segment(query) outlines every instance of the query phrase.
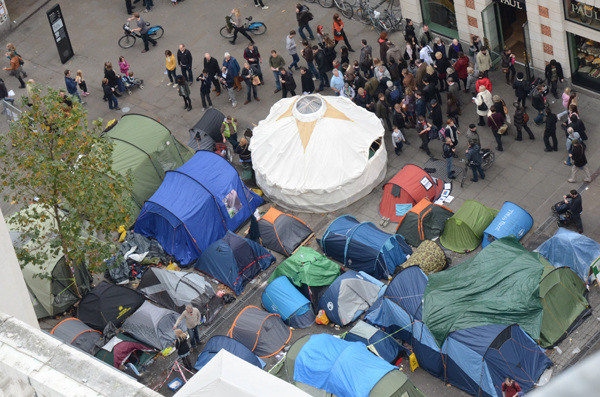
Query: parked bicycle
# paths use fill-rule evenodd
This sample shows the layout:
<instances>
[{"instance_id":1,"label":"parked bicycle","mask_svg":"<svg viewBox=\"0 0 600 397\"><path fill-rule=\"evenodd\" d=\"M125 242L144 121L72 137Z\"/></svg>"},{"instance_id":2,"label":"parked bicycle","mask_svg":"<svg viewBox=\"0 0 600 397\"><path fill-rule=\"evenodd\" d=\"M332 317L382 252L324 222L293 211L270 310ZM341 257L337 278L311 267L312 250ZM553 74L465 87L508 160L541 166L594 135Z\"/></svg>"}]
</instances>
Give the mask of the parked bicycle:
<instances>
[{"instance_id":1,"label":"parked bicycle","mask_svg":"<svg viewBox=\"0 0 600 397\"><path fill-rule=\"evenodd\" d=\"M246 18L246 22L244 25L244 29L249 32L255 35L263 35L267 30L267 26L262 22L252 22L252 16ZM220 33L222 37L229 39L233 38L234 34L234 29L232 24L228 22L225 26L220 29Z\"/></svg>"},{"instance_id":2,"label":"parked bicycle","mask_svg":"<svg viewBox=\"0 0 600 397\"><path fill-rule=\"evenodd\" d=\"M126 49L132 47L135 43L137 38L141 38L141 34L137 31L133 32L129 26L129 23L124 23L123 28L125 34L119 39L118 43L120 47ZM157 25L149 28L148 33L150 37L155 40L159 39L164 35L164 30L161 25ZM146 23L147 26L150 26L150 23Z\"/></svg>"},{"instance_id":3,"label":"parked bicycle","mask_svg":"<svg viewBox=\"0 0 600 397\"><path fill-rule=\"evenodd\" d=\"M352 18L354 14L353 8L351 4L344 0L318 0L319 4L323 7L327 8L331 8L335 5L340 11L342 15L348 19Z\"/></svg>"},{"instance_id":4,"label":"parked bicycle","mask_svg":"<svg viewBox=\"0 0 600 397\"><path fill-rule=\"evenodd\" d=\"M391 5L382 11L378 11L377 8L385 2L381 2L377 5L375 7L371 6L368 0L358 0L358 5L355 10L356 15L361 22L368 25L372 25L379 33L384 31L389 33L397 31L402 31L404 28L404 23L401 15L399 11L395 11Z\"/></svg>"},{"instance_id":5,"label":"parked bicycle","mask_svg":"<svg viewBox=\"0 0 600 397\"><path fill-rule=\"evenodd\" d=\"M483 170L489 169L493 163L495 159L495 153L491 149L483 148L479 150L482 158L482 162L481 166ZM466 165L464 167L463 174L461 178L460 186L462 188L467 177L469 170L471 166L471 162L464 159L459 160Z\"/></svg>"}]
</instances>

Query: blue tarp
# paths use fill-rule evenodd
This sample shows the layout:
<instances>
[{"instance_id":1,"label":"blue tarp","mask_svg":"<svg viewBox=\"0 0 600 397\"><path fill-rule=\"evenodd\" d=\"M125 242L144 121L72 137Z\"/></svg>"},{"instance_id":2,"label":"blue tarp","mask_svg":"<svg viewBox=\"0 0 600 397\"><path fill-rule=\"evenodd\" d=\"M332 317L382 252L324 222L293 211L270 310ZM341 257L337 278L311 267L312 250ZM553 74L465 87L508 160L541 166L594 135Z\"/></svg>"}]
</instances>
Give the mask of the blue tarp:
<instances>
[{"instance_id":1,"label":"blue tarp","mask_svg":"<svg viewBox=\"0 0 600 397\"><path fill-rule=\"evenodd\" d=\"M407 245L402 236L389 234L378 229L373 223L368 222L360 223L355 217L344 215L334 220L325 232L321 241L321 245L325 254L343 263L349 268L358 271L362 271L378 279L390 277L394 272L395 268L406 261L406 256L412 253L412 249Z\"/></svg>"},{"instance_id":2,"label":"blue tarp","mask_svg":"<svg viewBox=\"0 0 600 397\"><path fill-rule=\"evenodd\" d=\"M550 367L552 363L541 348L517 325L508 326L502 325L487 325L451 332L442 347L442 351L446 356L446 376L449 383L474 395L502 397L501 386L504 380L508 376L516 380L524 393L530 390L546 368Z\"/></svg>"},{"instance_id":3,"label":"blue tarp","mask_svg":"<svg viewBox=\"0 0 600 397\"><path fill-rule=\"evenodd\" d=\"M231 288L237 296L242 293L246 284L254 278L259 272L267 268L276 261L275 257L259 244L251 240L241 237L230 231L229 230L225 236L212 244L205 250L200 258L195 265L196 269L211 276Z\"/></svg>"},{"instance_id":4,"label":"blue tarp","mask_svg":"<svg viewBox=\"0 0 600 397\"><path fill-rule=\"evenodd\" d=\"M315 316L312 310L310 301L293 285L284 274L271 282L265 289L262 295L262 302L263 306L268 312L279 314L284 322L293 328L305 328L311 326L315 319Z\"/></svg>"},{"instance_id":5,"label":"blue tarp","mask_svg":"<svg viewBox=\"0 0 600 397\"><path fill-rule=\"evenodd\" d=\"M484 248L496 239L509 236L515 236L519 240L533 227L533 218L527 211L515 204L507 201L503 205L498 214L491 223L485 230L483 236L482 247Z\"/></svg>"},{"instance_id":6,"label":"blue tarp","mask_svg":"<svg viewBox=\"0 0 600 397\"><path fill-rule=\"evenodd\" d=\"M205 345L196 362L194 368L199 371L221 350L225 350L251 364L261 369L265 367L265 362L259 358L240 342L226 336L218 335L212 337Z\"/></svg>"},{"instance_id":7,"label":"blue tarp","mask_svg":"<svg viewBox=\"0 0 600 397\"><path fill-rule=\"evenodd\" d=\"M356 342L348 342L327 334L311 335L309 340L302 348L295 361L294 380L326 391L340 397L368 397L374 386L389 372L396 368L370 352L364 344Z\"/></svg>"},{"instance_id":8,"label":"blue tarp","mask_svg":"<svg viewBox=\"0 0 600 397\"><path fill-rule=\"evenodd\" d=\"M134 231L148 237L152 237L159 241L167 253L173 255L178 262L185 266L195 261L209 245L223 237L228 230L235 230L251 216L256 208L264 201L244 185L234 167L219 155L206 151L198 151L187 163L175 170L166 172L163 182L157 191L144 205L136 222Z\"/></svg>"},{"instance_id":9,"label":"blue tarp","mask_svg":"<svg viewBox=\"0 0 600 397\"><path fill-rule=\"evenodd\" d=\"M536 250L556 268L563 267L569 267L587 284L590 267L600 256L600 244L589 238L580 234L560 227L554 235L539 246Z\"/></svg>"}]
</instances>

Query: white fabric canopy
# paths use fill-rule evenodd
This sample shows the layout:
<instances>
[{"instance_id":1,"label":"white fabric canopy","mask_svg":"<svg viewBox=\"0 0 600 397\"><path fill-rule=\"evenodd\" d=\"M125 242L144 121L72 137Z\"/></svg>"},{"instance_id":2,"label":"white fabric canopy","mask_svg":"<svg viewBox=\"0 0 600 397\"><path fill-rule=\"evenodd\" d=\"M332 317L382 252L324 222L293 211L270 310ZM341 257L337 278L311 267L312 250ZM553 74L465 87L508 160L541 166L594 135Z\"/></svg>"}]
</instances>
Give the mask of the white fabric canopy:
<instances>
[{"instance_id":1,"label":"white fabric canopy","mask_svg":"<svg viewBox=\"0 0 600 397\"><path fill-rule=\"evenodd\" d=\"M356 105L347 98L315 95L307 95L282 99L272 107L269 115L254 128L250 147L257 184L270 199L289 209L307 212L328 212L342 208L365 196L385 178L387 155L383 141L384 129L379 119L372 113ZM379 141L379 147L370 159L369 150L375 141Z\"/></svg>"},{"instance_id":2,"label":"white fabric canopy","mask_svg":"<svg viewBox=\"0 0 600 397\"><path fill-rule=\"evenodd\" d=\"M224 396L247 397L311 397L298 388L270 374L222 349L176 393L174 397L211 397Z\"/></svg>"}]
</instances>

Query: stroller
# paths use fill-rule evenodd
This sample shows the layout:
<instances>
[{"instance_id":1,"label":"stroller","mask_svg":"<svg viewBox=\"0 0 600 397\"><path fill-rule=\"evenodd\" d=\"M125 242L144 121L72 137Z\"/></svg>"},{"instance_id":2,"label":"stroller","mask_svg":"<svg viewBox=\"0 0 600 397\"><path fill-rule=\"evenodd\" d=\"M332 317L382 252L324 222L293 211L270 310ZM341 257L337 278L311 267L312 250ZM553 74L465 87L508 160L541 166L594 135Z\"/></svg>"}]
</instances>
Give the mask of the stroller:
<instances>
[{"instance_id":1,"label":"stroller","mask_svg":"<svg viewBox=\"0 0 600 397\"><path fill-rule=\"evenodd\" d=\"M570 225L572 221L572 216L571 212L569 208L569 204L566 203L562 200L555 204L551 208L552 212L556 215L557 219L557 223L558 227L564 227Z\"/></svg>"},{"instance_id":2,"label":"stroller","mask_svg":"<svg viewBox=\"0 0 600 397\"><path fill-rule=\"evenodd\" d=\"M122 76L121 78L126 90L127 90L128 94L131 95L132 91L135 87L139 87L140 89L144 88L143 84L143 80L136 78L133 77L133 72L130 71L128 75L129 76Z\"/></svg>"},{"instance_id":3,"label":"stroller","mask_svg":"<svg viewBox=\"0 0 600 397\"><path fill-rule=\"evenodd\" d=\"M531 97L536 93L538 85L543 85L544 87L543 95L545 96L548 94L549 90L548 86L549 85L545 84L545 80L541 78L534 78L530 83L528 96Z\"/></svg>"}]
</instances>

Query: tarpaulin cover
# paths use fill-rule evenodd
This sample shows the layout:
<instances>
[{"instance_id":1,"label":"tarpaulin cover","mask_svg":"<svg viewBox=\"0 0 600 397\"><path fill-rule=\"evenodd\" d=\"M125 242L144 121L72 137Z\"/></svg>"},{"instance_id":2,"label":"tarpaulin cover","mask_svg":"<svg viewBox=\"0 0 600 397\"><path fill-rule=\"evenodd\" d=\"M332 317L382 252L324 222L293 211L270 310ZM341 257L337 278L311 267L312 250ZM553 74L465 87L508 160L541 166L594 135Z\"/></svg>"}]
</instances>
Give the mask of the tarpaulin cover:
<instances>
[{"instance_id":1,"label":"tarpaulin cover","mask_svg":"<svg viewBox=\"0 0 600 397\"><path fill-rule=\"evenodd\" d=\"M508 201L503 204L501 209L490 225L485 230L483 236L482 247L484 248L496 239L512 235L516 237L519 240L533 227L533 218L528 212L514 203Z\"/></svg>"},{"instance_id":2,"label":"tarpaulin cover","mask_svg":"<svg viewBox=\"0 0 600 397\"><path fill-rule=\"evenodd\" d=\"M600 244L586 236L564 228L559 228L554 235L535 249L555 267L562 267L566 266L570 268L587 284L591 264L600 257Z\"/></svg>"},{"instance_id":3,"label":"tarpaulin cover","mask_svg":"<svg viewBox=\"0 0 600 397\"><path fill-rule=\"evenodd\" d=\"M446 248L459 253L469 252L477 248L482 241L484 230L490 225L494 218L498 214L498 210L489 208L476 201L470 200L466 200L459 210L455 212L453 216L446 221L445 227L440 239L440 243Z\"/></svg>"},{"instance_id":4,"label":"tarpaulin cover","mask_svg":"<svg viewBox=\"0 0 600 397\"><path fill-rule=\"evenodd\" d=\"M248 189L241 180L235 168L219 155L211 152L199 151L186 163L177 169L166 173L164 181L155 193L144 205L135 225L135 232L158 240L166 252L175 257L177 261L183 265L188 265L199 257L208 246L224 236L228 230L234 230L241 226L264 200Z\"/></svg>"},{"instance_id":5,"label":"tarpaulin cover","mask_svg":"<svg viewBox=\"0 0 600 397\"><path fill-rule=\"evenodd\" d=\"M257 367L263 369L265 365L265 362L259 358L245 346L239 342L229 337L222 335L217 335L212 337L207 341L194 366L195 370L200 370L216 355L222 350L225 350L232 354Z\"/></svg>"},{"instance_id":6,"label":"tarpaulin cover","mask_svg":"<svg viewBox=\"0 0 600 397\"><path fill-rule=\"evenodd\" d=\"M254 279L259 273L267 268L276 261L275 257L269 253L266 249L256 242L239 236L229 230L224 237L211 244L203 253L199 260L196 261L195 268L200 271L213 277L228 286L237 295L242 293L247 283Z\"/></svg>"},{"instance_id":7,"label":"tarpaulin cover","mask_svg":"<svg viewBox=\"0 0 600 397\"><path fill-rule=\"evenodd\" d=\"M271 282L265 289L262 295L261 299L263 307L271 313L279 314L284 322L295 329L306 328L312 325L315 319L315 315L311 309L311 302L290 282L286 276L281 276Z\"/></svg>"},{"instance_id":8,"label":"tarpaulin cover","mask_svg":"<svg viewBox=\"0 0 600 397\"><path fill-rule=\"evenodd\" d=\"M390 277L394 272L396 267L405 262L408 255L412 254L412 249L407 245L402 236L395 234L389 234L380 230L371 222L360 223L356 218L348 215L342 215L332 222L325 232L321 241L322 248L325 253L355 271L362 271L378 279Z\"/></svg>"},{"instance_id":9,"label":"tarpaulin cover","mask_svg":"<svg viewBox=\"0 0 600 397\"><path fill-rule=\"evenodd\" d=\"M275 270L269 279L270 282L282 275L287 276L290 281L297 287L304 285L313 286L326 286L331 285L340 274L341 266L309 247L300 247L297 252L281 263Z\"/></svg>"},{"instance_id":10,"label":"tarpaulin cover","mask_svg":"<svg viewBox=\"0 0 600 397\"><path fill-rule=\"evenodd\" d=\"M431 275L424 295L423 320L441 347L450 332L482 325L495 324L517 324L535 340L539 340L543 311L540 301L540 280L544 268L538 254L527 251L514 237L506 237L495 241L474 257L453 268Z\"/></svg>"},{"instance_id":11,"label":"tarpaulin cover","mask_svg":"<svg viewBox=\"0 0 600 397\"><path fill-rule=\"evenodd\" d=\"M307 343L302 348L295 361L294 380L300 382L305 383L341 397L368 397L373 388L383 376L396 368L382 359L372 354L363 343L355 342L348 342L327 334L312 335Z\"/></svg>"}]
</instances>

